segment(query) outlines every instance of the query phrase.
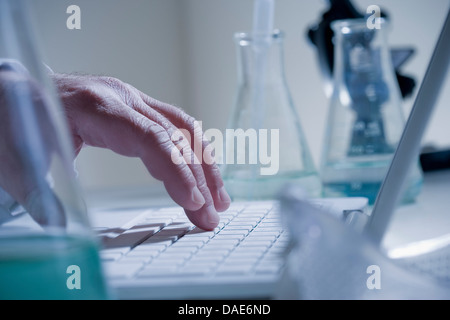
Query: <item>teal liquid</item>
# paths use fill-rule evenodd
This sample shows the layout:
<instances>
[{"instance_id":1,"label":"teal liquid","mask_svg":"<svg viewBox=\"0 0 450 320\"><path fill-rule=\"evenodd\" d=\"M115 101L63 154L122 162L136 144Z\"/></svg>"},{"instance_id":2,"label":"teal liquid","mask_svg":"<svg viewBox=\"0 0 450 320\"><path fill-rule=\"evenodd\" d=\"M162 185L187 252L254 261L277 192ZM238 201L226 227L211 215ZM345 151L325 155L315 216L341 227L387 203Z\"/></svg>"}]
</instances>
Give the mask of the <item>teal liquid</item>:
<instances>
[{"instance_id":1,"label":"teal liquid","mask_svg":"<svg viewBox=\"0 0 450 320\"><path fill-rule=\"evenodd\" d=\"M369 205L373 205L375 201L382 184L382 182L353 182L351 183L324 183L323 187L325 197L364 197L368 198ZM414 202L421 190L421 180L417 180L414 184L410 185L404 193L401 199L401 203L405 204Z\"/></svg>"},{"instance_id":2,"label":"teal liquid","mask_svg":"<svg viewBox=\"0 0 450 320\"><path fill-rule=\"evenodd\" d=\"M381 182L376 183L332 183L324 184L324 196L329 197L364 197L368 198L369 204L374 204L378 191L381 186Z\"/></svg>"},{"instance_id":3,"label":"teal liquid","mask_svg":"<svg viewBox=\"0 0 450 320\"><path fill-rule=\"evenodd\" d=\"M41 300L107 299L108 295L102 274L97 245L91 240L59 236L36 235L31 236L0 239L0 299ZM72 285L79 279L80 289L69 289L67 282L69 278L74 275L73 271L67 272L67 268L73 264L79 267L78 279L71 278Z\"/></svg>"},{"instance_id":4,"label":"teal liquid","mask_svg":"<svg viewBox=\"0 0 450 320\"><path fill-rule=\"evenodd\" d=\"M352 161L330 164L322 170L323 193L324 197L368 197L369 205L373 205L377 197L385 176L391 163L391 159L380 161ZM421 191L423 179L419 164L411 170L406 181L405 191L400 199L401 204L413 203Z\"/></svg>"}]
</instances>

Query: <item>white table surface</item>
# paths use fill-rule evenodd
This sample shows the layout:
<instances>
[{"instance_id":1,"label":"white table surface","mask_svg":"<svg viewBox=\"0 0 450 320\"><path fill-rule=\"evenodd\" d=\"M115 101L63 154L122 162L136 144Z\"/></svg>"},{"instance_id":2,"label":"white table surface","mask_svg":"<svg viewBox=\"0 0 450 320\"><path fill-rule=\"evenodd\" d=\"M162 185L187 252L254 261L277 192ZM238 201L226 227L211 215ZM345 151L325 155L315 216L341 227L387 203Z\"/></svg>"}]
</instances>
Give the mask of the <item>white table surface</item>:
<instances>
[{"instance_id":1,"label":"white table surface","mask_svg":"<svg viewBox=\"0 0 450 320\"><path fill-rule=\"evenodd\" d=\"M383 242L386 247L401 245L409 242L423 240L439 236L450 233L450 170L429 172L424 175L424 184L421 193L414 204L401 206L396 211L392 219Z\"/></svg>"}]
</instances>

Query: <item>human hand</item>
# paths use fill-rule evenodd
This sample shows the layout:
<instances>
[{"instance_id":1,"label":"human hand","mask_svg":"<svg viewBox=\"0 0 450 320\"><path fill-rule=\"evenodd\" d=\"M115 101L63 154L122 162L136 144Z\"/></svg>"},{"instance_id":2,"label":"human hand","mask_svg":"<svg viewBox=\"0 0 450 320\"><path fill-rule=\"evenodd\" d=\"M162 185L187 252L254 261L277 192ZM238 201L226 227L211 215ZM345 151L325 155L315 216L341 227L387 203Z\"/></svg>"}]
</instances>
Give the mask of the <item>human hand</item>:
<instances>
[{"instance_id":1,"label":"human hand","mask_svg":"<svg viewBox=\"0 0 450 320\"><path fill-rule=\"evenodd\" d=\"M231 201L224 187L219 170L216 164L209 161L173 163L171 156L174 148L186 148L187 139L174 143L171 138L180 129L186 129L193 138L189 147L193 148L195 143L202 145L204 150L209 143L202 139L203 135L194 119L180 109L149 97L132 86L114 78L106 77L54 74L50 76L54 81L65 109L75 148L75 153L78 154L84 144L109 149L121 155L140 158L152 176L163 182L166 189L174 201L184 208L189 219L197 226L209 231L216 227L220 219L217 213L227 209ZM194 141L199 138L204 141Z\"/></svg>"}]
</instances>

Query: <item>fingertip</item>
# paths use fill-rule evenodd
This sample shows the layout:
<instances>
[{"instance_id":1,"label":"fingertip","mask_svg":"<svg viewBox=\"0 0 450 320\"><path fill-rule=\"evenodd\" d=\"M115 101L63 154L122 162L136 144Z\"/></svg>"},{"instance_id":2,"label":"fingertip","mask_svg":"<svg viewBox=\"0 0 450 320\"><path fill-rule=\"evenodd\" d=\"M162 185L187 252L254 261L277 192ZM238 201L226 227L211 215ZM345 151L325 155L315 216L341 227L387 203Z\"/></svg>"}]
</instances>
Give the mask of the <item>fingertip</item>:
<instances>
[{"instance_id":1,"label":"fingertip","mask_svg":"<svg viewBox=\"0 0 450 320\"><path fill-rule=\"evenodd\" d=\"M226 190L224 186L223 186L217 190L217 201L215 201L215 206L217 211L222 212L226 210L230 207L231 201L231 199Z\"/></svg>"},{"instance_id":2,"label":"fingertip","mask_svg":"<svg viewBox=\"0 0 450 320\"><path fill-rule=\"evenodd\" d=\"M205 204L206 200L197 186L191 187L188 186L184 187L178 184L165 181L164 184L166 189L173 200L179 205L185 209L191 211L197 211L201 209Z\"/></svg>"},{"instance_id":3,"label":"fingertip","mask_svg":"<svg viewBox=\"0 0 450 320\"><path fill-rule=\"evenodd\" d=\"M206 220L207 228L209 228L209 230L212 230L217 227L220 221L220 217L219 215L213 206L211 206L207 208L207 212L205 220Z\"/></svg>"},{"instance_id":4,"label":"fingertip","mask_svg":"<svg viewBox=\"0 0 450 320\"><path fill-rule=\"evenodd\" d=\"M186 203L182 205L184 208L192 211L196 211L199 210L205 205L206 201L200 190L199 190L197 186L196 186L192 189L190 199L190 204L186 204Z\"/></svg>"},{"instance_id":5,"label":"fingertip","mask_svg":"<svg viewBox=\"0 0 450 320\"><path fill-rule=\"evenodd\" d=\"M218 225L220 221L220 216L212 205L204 207L197 211L192 211L186 210L186 213L193 224L202 229L207 231L211 231L215 229Z\"/></svg>"}]
</instances>

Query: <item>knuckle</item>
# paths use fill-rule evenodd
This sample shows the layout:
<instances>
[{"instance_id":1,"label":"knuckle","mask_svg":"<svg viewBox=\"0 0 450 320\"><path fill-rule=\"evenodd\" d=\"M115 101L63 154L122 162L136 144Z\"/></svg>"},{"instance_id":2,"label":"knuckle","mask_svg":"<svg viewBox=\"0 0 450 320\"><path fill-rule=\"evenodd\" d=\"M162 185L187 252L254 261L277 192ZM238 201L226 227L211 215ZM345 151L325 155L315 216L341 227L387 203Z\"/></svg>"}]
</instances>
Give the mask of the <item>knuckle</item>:
<instances>
[{"instance_id":1,"label":"knuckle","mask_svg":"<svg viewBox=\"0 0 450 320\"><path fill-rule=\"evenodd\" d=\"M112 89L121 99L126 105L130 106L134 106L136 103L136 96L129 85L116 78L108 76L103 76L98 80L110 89Z\"/></svg>"},{"instance_id":2,"label":"knuckle","mask_svg":"<svg viewBox=\"0 0 450 320\"><path fill-rule=\"evenodd\" d=\"M114 88L116 88L122 86L122 82L118 79L110 76L100 76L98 79L98 81L109 87Z\"/></svg>"},{"instance_id":3,"label":"knuckle","mask_svg":"<svg viewBox=\"0 0 450 320\"><path fill-rule=\"evenodd\" d=\"M208 165L209 167L209 174L211 178L209 179L208 180L208 186L211 188L215 188L217 189L223 187L224 185L223 181L221 177L221 172L219 168L216 164L212 164L214 165Z\"/></svg>"},{"instance_id":4,"label":"knuckle","mask_svg":"<svg viewBox=\"0 0 450 320\"><path fill-rule=\"evenodd\" d=\"M180 121L185 128L183 129L186 129L192 132L194 132L196 126L197 120L193 117L186 113L180 109L179 108L178 115L178 116L181 121Z\"/></svg>"},{"instance_id":5,"label":"knuckle","mask_svg":"<svg viewBox=\"0 0 450 320\"><path fill-rule=\"evenodd\" d=\"M90 112L94 109L98 111L105 109L107 104L104 98L104 96L96 87L86 83L87 84L80 85L75 88L73 88L69 91L65 91L61 96L61 100L62 99L67 111L72 114L73 105L78 107L86 112Z\"/></svg>"},{"instance_id":6,"label":"knuckle","mask_svg":"<svg viewBox=\"0 0 450 320\"><path fill-rule=\"evenodd\" d=\"M175 166L176 174L176 175L181 183L188 189L193 189L197 184L195 179L193 178L192 173L189 167L184 163L180 164Z\"/></svg>"},{"instance_id":7,"label":"knuckle","mask_svg":"<svg viewBox=\"0 0 450 320\"><path fill-rule=\"evenodd\" d=\"M168 149L171 147L172 143L168 133L163 127L157 124L155 124L150 127L150 134L154 139L157 145L164 149Z\"/></svg>"},{"instance_id":8,"label":"knuckle","mask_svg":"<svg viewBox=\"0 0 450 320\"><path fill-rule=\"evenodd\" d=\"M136 135L138 138L143 140L144 145L149 145L149 148L154 148L152 149L158 150L164 154L166 154L172 150L172 142L168 133L163 127L156 123L150 122L147 118L143 117L135 117L133 121L134 121L134 126L136 131Z\"/></svg>"}]
</instances>

